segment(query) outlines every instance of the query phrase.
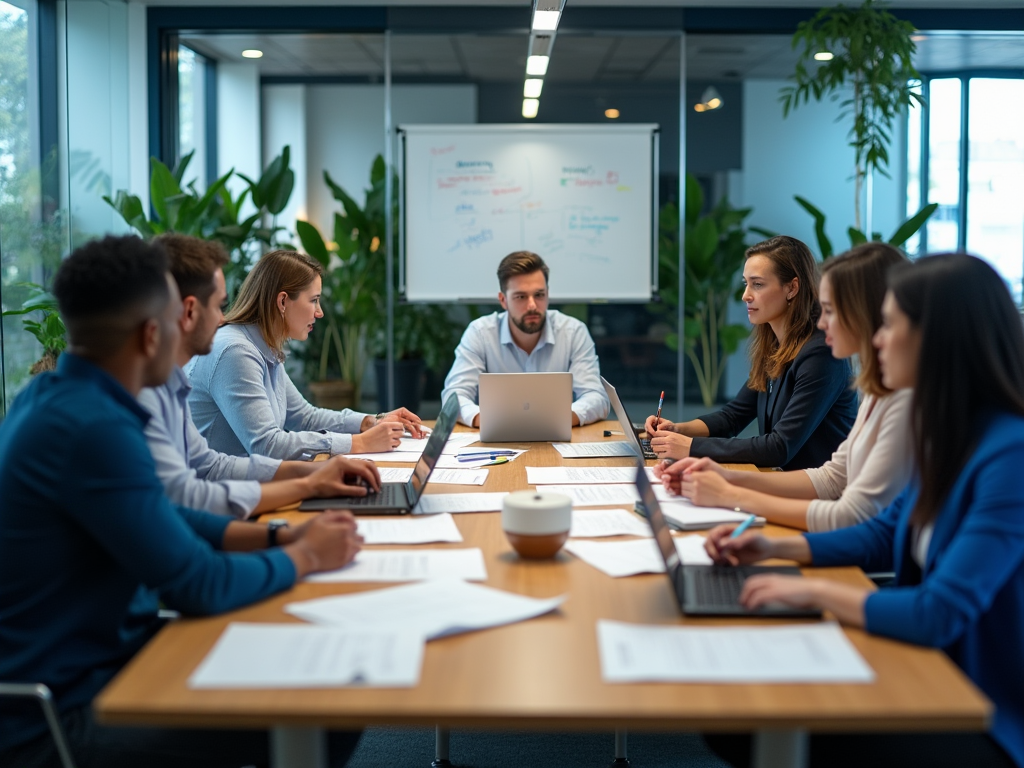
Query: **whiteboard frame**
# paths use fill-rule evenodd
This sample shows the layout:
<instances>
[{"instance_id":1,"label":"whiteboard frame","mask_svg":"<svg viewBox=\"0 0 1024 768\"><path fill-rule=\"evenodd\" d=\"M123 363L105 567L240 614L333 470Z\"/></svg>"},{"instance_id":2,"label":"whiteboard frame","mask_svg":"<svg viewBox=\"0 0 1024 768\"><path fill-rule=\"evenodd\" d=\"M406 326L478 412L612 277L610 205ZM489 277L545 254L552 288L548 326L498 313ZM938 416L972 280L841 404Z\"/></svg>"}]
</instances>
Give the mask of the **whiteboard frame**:
<instances>
[{"instance_id":1,"label":"whiteboard frame","mask_svg":"<svg viewBox=\"0 0 1024 768\"><path fill-rule=\"evenodd\" d=\"M526 133L593 133L598 134L621 133L635 134L645 130L649 132L651 144L651 200L652 216L650 237L651 251L649 258L651 296L638 299L572 298L566 302L576 304L642 304L657 300L659 261L659 221L660 125L655 123L581 124L521 124L517 123L465 124L414 124L398 126L396 131L399 142L397 168L400 190L397 196L399 222L398 287L400 302L405 303L439 303L434 300L411 300L407 298L406 271L407 260L406 239L407 222L406 185L406 138L410 130L420 134L445 134L456 130L465 131L470 128L476 133L506 133L511 131ZM465 304L487 303L495 300L493 295L452 299L442 303ZM554 303L565 303L553 298Z\"/></svg>"}]
</instances>

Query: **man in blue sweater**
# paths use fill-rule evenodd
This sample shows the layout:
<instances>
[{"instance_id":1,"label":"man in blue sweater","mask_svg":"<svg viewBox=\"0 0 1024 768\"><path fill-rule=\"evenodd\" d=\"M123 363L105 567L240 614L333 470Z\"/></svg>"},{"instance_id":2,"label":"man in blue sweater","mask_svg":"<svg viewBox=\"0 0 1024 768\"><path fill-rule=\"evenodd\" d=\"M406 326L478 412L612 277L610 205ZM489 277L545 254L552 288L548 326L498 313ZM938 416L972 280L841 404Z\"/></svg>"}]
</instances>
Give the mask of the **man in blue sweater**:
<instances>
[{"instance_id":1,"label":"man in blue sweater","mask_svg":"<svg viewBox=\"0 0 1024 768\"><path fill-rule=\"evenodd\" d=\"M135 400L142 387L161 385L170 373L179 337L178 316L182 308L163 248L132 237L109 237L80 247L61 266L53 285L70 343L55 372L39 375L14 403L0 429L0 675L4 682L43 682L53 690L74 758L80 767L266 765L269 752L266 732L109 728L94 723L89 706L94 696L158 630L157 595L171 608L191 614L214 614L250 604L287 588L310 572L341 567L352 560L361 543L348 512L329 512L300 527L271 532L265 527L175 506L167 500L142 432L149 414ZM4 704L0 709L0 766L56 766L56 754L37 704ZM331 734L331 765L342 765L355 746L356 734Z\"/></svg>"}]
</instances>

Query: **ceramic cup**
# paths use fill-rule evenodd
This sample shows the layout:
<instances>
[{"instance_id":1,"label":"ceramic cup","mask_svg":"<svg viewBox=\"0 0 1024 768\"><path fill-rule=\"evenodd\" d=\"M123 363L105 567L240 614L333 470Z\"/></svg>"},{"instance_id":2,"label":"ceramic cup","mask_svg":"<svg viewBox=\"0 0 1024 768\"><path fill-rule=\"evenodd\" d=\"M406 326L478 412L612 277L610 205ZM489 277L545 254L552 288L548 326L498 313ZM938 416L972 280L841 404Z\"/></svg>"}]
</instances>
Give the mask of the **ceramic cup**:
<instances>
[{"instance_id":1,"label":"ceramic cup","mask_svg":"<svg viewBox=\"0 0 1024 768\"><path fill-rule=\"evenodd\" d=\"M519 491L508 494L504 499L502 513L502 527L513 549L524 559L542 559L555 557L568 538L572 520L572 503L569 497L562 494L539 491Z\"/></svg>"}]
</instances>

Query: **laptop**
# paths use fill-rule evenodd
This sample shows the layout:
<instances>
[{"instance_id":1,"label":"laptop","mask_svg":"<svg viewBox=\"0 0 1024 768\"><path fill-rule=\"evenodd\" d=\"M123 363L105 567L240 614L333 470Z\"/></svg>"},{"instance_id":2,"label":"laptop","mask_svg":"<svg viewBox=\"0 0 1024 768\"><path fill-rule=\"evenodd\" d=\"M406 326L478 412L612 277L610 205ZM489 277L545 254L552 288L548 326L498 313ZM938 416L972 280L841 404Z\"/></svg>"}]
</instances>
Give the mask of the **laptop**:
<instances>
[{"instance_id":1,"label":"laptop","mask_svg":"<svg viewBox=\"0 0 1024 768\"><path fill-rule=\"evenodd\" d=\"M738 602L744 581L749 577L758 574L771 573L800 576L800 568L793 566L771 566L685 565L681 563L671 534L644 468L640 466L637 471L636 486L660 553L665 563L666 571L682 613L689 616L760 616L798 618L821 618L821 611L796 608L779 604L771 604L749 611Z\"/></svg>"},{"instance_id":2,"label":"laptop","mask_svg":"<svg viewBox=\"0 0 1024 768\"><path fill-rule=\"evenodd\" d=\"M602 376L601 381L605 388L608 398L611 403L624 434L635 450L645 459L655 460L659 457L651 450L649 438L641 438L640 434L645 430L636 428L630 419L614 387Z\"/></svg>"},{"instance_id":3,"label":"laptop","mask_svg":"<svg viewBox=\"0 0 1024 768\"><path fill-rule=\"evenodd\" d=\"M337 508L350 509L357 515L376 515L409 514L414 509L455 425L458 412L458 396L452 395L446 401L409 480L403 483L395 482L382 482L380 491L363 497L318 498L305 500L299 507L299 511L318 511Z\"/></svg>"},{"instance_id":4,"label":"laptop","mask_svg":"<svg viewBox=\"0 0 1024 768\"><path fill-rule=\"evenodd\" d=\"M495 442L569 442L572 438L572 374L567 372L544 372L540 373L484 373L479 376L480 442L484 444Z\"/></svg>"}]
</instances>

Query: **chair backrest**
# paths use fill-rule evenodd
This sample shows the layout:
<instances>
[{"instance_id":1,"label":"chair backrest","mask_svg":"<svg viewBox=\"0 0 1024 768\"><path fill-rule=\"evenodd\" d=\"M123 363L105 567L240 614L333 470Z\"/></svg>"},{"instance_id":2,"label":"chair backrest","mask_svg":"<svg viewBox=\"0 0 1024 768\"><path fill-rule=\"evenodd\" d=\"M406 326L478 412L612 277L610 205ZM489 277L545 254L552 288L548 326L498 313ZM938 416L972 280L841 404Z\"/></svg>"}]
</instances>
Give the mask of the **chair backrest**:
<instances>
[{"instance_id":1,"label":"chair backrest","mask_svg":"<svg viewBox=\"0 0 1024 768\"><path fill-rule=\"evenodd\" d=\"M0 697L15 698L34 698L40 703L63 768L76 768L73 760L59 720L51 691L46 685L39 683L0 683Z\"/></svg>"}]
</instances>

